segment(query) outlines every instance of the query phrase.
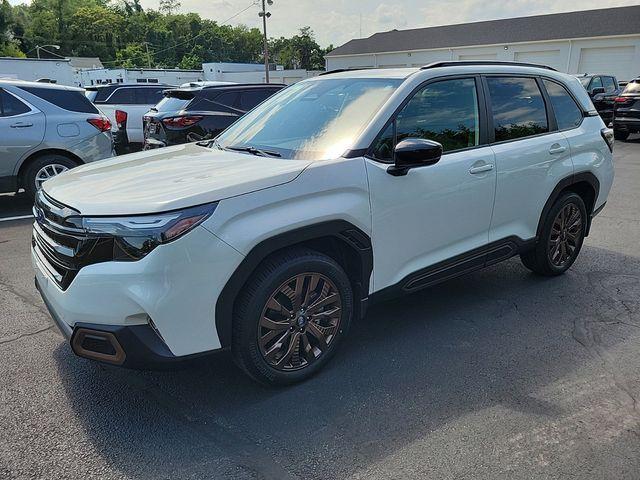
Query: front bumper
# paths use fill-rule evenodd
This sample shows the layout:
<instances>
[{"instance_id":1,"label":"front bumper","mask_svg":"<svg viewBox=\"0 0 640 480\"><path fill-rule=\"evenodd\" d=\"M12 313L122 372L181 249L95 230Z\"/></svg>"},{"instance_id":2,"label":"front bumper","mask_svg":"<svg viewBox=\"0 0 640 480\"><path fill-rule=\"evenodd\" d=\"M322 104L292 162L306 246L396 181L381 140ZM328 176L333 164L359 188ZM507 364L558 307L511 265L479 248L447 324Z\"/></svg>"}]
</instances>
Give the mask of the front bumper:
<instances>
[{"instance_id":1,"label":"front bumper","mask_svg":"<svg viewBox=\"0 0 640 480\"><path fill-rule=\"evenodd\" d=\"M52 318L63 335L70 343L72 349L76 355L114 365L136 369L161 368L207 353L184 356L175 356L163 342L150 325L134 325L130 326L116 325L104 325L84 323L77 323L72 327L65 323L55 311L36 278L35 283Z\"/></svg>"},{"instance_id":2,"label":"front bumper","mask_svg":"<svg viewBox=\"0 0 640 480\"><path fill-rule=\"evenodd\" d=\"M55 322L66 337L73 343L79 329L111 333L121 345L126 357L122 363L110 362L138 368L144 365L172 362L176 356L182 358L218 349L221 345L215 326L215 307L217 299L227 280L242 260L243 256L201 226L178 240L158 247L143 259L133 262L107 262L89 265L81 269L66 290L62 291L47 272L36 252L32 249L32 259L35 269L37 287Z\"/></svg>"}]
</instances>

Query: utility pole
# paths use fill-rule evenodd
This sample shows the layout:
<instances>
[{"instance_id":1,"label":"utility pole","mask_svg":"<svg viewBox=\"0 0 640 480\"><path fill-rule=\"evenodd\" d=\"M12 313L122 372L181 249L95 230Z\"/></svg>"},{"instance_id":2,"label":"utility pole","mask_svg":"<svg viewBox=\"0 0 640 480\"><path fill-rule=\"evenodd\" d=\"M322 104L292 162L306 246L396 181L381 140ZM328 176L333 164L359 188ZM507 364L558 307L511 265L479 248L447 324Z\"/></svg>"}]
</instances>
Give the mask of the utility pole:
<instances>
[{"instance_id":1,"label":"utility pole","mask_svg":"<svg viewBox=\"0 0 640 480\"><path fill-rule=\"evenodd\" d=\"M151 63L151 58L149 54L149 42L146 42L145 40L144 44L146 47L146 51L148 63L148 68L150 69L152 68Z\"/></svg>"},{"instance_id":2,"label":"utility pole","mask_svg":"<svg viewBox=\"0 0 640 480\"><path fill-rule=\"evenodd\" d=\"M267 28L267 24L266 20L271 16L271 13L266 11L266 5L273 6L273 0L262 0L262 10L259 15L263 20L263 33L264 55L265 73L265 77L266 83L269 83L269 62L268 51Z\"/></svg>"}]
</instances>

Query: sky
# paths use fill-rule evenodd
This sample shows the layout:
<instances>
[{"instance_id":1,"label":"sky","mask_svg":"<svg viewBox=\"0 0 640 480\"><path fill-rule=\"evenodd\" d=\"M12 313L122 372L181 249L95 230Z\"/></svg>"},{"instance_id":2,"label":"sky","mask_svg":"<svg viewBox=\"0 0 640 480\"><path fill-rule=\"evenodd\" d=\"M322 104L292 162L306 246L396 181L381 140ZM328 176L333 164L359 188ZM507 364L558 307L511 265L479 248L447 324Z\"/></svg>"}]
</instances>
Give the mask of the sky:
<instances>
[{"instance_id":1,"label":"sky","mask_svg":"<svg viewBox=\"0 0 640 480\"><path fill-rule=\"evenodd\" d=\"M353 38L366 37L381 31L443 25L524 16L638 4L640 0L609 0L605 2L601 0L506 0L458 0L454 2L436 0L274 0L274 4L268 9L273 14L268 22L268 33L269 37L290 36L296 33L300 27L308 25L312 28L319 43L323 48L331 44L337 47ZM258 15L260 1L246 0L182 0L180 11L198 13L205 18L223 22L249 6L248 9L227 22L234 25L243 24L252 27L261 27L261 20ZM160 0L140 0L144 8L157 8ZM12 4L22 3L26 0L9 0Z\"/></svg>"}]
</instances>

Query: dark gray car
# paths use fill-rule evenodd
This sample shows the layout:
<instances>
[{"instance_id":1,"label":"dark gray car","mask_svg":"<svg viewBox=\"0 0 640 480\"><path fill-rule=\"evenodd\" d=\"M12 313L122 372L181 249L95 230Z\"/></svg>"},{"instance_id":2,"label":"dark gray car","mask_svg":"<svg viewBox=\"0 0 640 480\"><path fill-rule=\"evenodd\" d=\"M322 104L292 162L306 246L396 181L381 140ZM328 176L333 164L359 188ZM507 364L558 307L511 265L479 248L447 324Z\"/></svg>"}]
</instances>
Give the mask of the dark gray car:
<instances>
[{"instance_id":1,"label":"dark gray car","mask_svg":"<svg viewBox=\"0 0 640 480\"><path fill-rule=\"evenodd\" d=\"M0 80L0 192L11 192L23 188L32 196L43 182L55 175L81 164L113 156L113 145L110 121L85 97L82 89L51 84L5 80Z\"/></svg>"}]
</instances>

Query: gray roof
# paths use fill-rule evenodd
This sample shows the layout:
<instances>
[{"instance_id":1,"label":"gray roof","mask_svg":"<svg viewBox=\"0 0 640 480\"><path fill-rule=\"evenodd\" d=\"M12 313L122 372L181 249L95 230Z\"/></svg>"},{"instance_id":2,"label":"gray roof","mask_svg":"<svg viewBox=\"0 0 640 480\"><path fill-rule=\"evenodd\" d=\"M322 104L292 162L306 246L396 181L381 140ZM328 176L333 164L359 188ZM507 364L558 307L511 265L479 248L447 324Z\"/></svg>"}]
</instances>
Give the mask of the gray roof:
<instances>
[{"instance_id":1,"label":"gray roof","mask_svg":"<svg viewBox=\"0 0 640 480\"><path fill-rule=\"evenodd\" d=\"M533 41L633 34L640 34L640 6L621 7L525 17L405 30L395 30L377 33L367 38L352 40L330 52L327 56L331 56L441 48L480 45L503 44Z\"/></svg>"},{"instance_id":2,"label":"gray roof","mask_svg":"<svg viewBox=\"0 0 640 480\"><path fill-rule=\"evenodd\" d=\"M70 63L73 67L80 69L88 69L103 68L103 65L98 57L69 57Z\"/></svg>"}]
</instances>

